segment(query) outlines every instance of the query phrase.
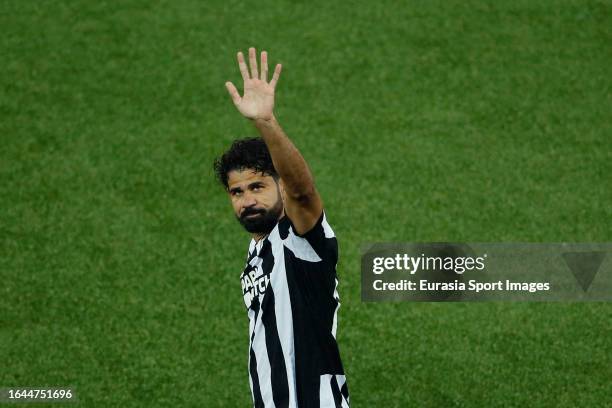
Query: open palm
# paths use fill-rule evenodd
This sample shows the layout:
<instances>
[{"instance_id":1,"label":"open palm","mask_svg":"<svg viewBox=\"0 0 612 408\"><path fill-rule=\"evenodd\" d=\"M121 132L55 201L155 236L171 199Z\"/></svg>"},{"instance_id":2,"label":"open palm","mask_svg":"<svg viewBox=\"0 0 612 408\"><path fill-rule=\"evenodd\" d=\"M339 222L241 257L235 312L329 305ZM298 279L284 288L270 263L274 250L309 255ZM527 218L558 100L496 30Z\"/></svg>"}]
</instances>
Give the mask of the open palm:
<instances>
[{"instance_id":1,"label":"open palm","mask_svg":"<svg viewBox=\"0 0 612 408\"><path fill-rule=\"evenodd\" d=\"M267 51L261 51L261 72L258 71L256 56L256 51L252 46L249 50L249 57L250 73L249 71L242 52L238 52L237 56L239 67L244 83L244 95L241 97L233 83L229 81L225 84L234 104L240 113L247 118L254 120L258 119L269 120L273 117L274 99L275 87L281 71L281 64L277 64L274 71L272 79L268 82L267 78L268 74Z\"/></svg>"}]
</instances>

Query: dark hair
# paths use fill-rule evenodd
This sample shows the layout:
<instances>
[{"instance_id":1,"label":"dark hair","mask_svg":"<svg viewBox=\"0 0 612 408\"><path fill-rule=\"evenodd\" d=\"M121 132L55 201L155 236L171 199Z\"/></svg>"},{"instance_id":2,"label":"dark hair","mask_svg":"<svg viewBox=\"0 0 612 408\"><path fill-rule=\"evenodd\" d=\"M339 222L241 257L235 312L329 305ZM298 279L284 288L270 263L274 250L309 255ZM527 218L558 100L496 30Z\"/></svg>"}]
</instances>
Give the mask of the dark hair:
<instances>
[{"instance_id":1,"label":"dark hair","mask_svg":"<svg viewBox=\"0 0 612 408\"><path fill-rule=\"evenodd\" d=\"M275 169L268 149L263 139L256 137L235 140L227 151L220 157L214 160L214 169L217 179L228 189L228 173L233 170L240 170L249 169L278 178L278 175Z\"/></svg>"}]
</instances>

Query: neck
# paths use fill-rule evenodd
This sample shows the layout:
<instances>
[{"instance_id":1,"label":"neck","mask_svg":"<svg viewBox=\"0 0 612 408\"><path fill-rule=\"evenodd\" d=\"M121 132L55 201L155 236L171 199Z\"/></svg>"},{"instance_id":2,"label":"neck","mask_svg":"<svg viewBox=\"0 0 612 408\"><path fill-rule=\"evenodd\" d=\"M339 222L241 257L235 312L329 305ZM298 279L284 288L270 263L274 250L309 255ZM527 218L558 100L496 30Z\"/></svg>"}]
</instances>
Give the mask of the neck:
<instances>
[{"instance_id":1,"label":"neck","mask_svg":"<svg viewBox=\"0 0 612 408\"><path fill-rule=\"evenodd\" d=\"M252 234L252 238L256 241L256 243L258 242L266 236L268 234L258 233L256 234Z\"/></svg>"}]
</instances>

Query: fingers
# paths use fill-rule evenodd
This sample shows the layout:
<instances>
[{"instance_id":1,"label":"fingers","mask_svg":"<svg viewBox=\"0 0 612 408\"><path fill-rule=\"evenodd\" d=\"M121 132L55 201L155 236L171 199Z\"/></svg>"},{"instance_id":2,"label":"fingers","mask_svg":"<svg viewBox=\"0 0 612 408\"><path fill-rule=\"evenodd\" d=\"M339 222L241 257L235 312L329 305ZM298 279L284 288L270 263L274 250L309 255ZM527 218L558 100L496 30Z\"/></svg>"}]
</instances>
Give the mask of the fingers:
<instances>
[{"instance_id":1,"label":"fingers","mask_svg":"<svg viewBox=\"0 0 612 408\"><path fill-rule=\"evenodd\" d=\"M261 51L260 62L261 73L258 72L258 68L256 55L256 51L254 47L249 47L249 60L250 72L242 52L240 50L237 54L238 63L241 74L244 81L251 79L260 79L267 82L268 72L268 56L266 51ZM277 64L270 84L274 87L278 80L281 70L281 64Z\"/></svg>"},{"instance_id":2,"label":"fingers","mask_svg":"<svg viewBox=\"0 0 612 408\"><path fill-rule=\"evenodd\" d=\"M267 52L262 50L261 55L261 74L260 79L264 81L265 82L267 82L268 65L267 60Z\"/></svg>"},{"instance_id":3,"label":"fingers","mask_svg":"<svg viewBox=\"0 0 612 408\"><path fill-rule=\"evenodd\" d=\"M231 97L234 104L237 105L240 103L241 98L236 88L232 83L228 81L229 82L225 82L226 88Z\"/></svg>"},{"instance_id":4,"label":"fingers","mask_svg":"<svg viewBox=\"0 0 612 408\"><path fill-rule=\"evenodd\" d=\"M282 67L281 64L277 64L274 71L272 79L270 82L270 84L273 88L275 87L280 75Z\"/></svg>"},{"instance_id":5,"label":"fingers","mask_svg":"<svg viewBox=\"0 0 612 408\"><path fill-rule=\"evenodd\" d=\"M256 52L255 48L251 47L250 49L249 47L249 62L251 70L251 78L257 79L259 77L258 72L256 56Z\"/></svg>"},{"instance_id":6,"label":"fingers","mask_svg":"<svg viewBox=\"0 0 612 408\"><path fill-rule=\"evenodd\" d=\"M246 64L242 52L237 52L237 56L239 67L243 80L246 81L250 78Z\"/></svg>"}]
</instances>

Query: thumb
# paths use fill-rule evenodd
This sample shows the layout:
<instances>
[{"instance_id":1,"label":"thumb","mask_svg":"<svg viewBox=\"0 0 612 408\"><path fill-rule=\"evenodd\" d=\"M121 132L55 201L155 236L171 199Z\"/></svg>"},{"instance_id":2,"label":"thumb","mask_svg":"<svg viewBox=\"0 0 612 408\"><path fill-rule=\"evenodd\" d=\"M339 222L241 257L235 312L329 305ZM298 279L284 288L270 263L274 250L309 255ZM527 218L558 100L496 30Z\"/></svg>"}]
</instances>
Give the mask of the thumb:
<instances>
[{"instance_id":1,"label":"thumb","mask_svg":"<svg viewBox=\"0 0 612 408\"><path fill-rule=\"evenodd\" d=\"M231 97L234 104L237 105L241 102L241 98L236 88L232 83L228 81L228 82L225 83L226 88Z\"/></svg>"}]
</instances>

